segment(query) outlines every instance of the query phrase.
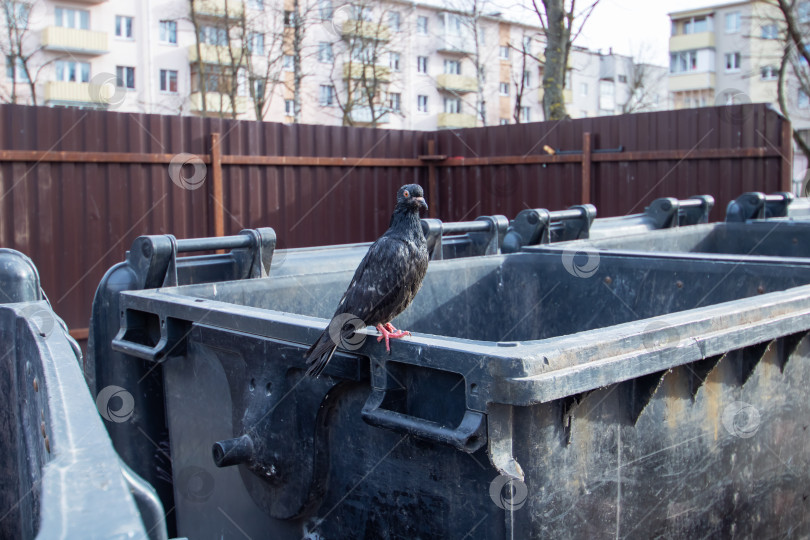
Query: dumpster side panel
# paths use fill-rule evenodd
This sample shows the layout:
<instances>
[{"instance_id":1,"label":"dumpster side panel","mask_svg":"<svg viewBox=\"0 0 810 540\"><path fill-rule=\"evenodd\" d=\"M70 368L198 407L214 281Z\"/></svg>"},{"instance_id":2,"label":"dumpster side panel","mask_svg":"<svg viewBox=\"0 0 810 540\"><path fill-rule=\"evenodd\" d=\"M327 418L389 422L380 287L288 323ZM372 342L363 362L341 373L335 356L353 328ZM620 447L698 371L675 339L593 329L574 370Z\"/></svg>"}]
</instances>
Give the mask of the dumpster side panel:
<instances>
[{"instance_id":1,"label":"dumpster side panel","mask_svg":"<svg viewBox=\"0 0 810 540\"><path fill-rule=\"evenodd\" d=\"M20 415L20 404L24 402L19 393L19 368L15 352L18 344L16 338L16 318L13 312L6 310L0 310L0 343L4 344L6 351L0 364L0 394L4 399L4 404L0 408L0 450L4 456L0 463L0 477L3 485L0 494L0 538L33 538L36 532L39 520L39 492L33 488L41 478L37 456L35 450L29 455Z\"/></svg>"},{"instance_id":2,"label":"dumpster side panel","mask_svg":"<svg viewBox=\"0 0 810 540\"><path fill-rule=\"evenodd\" d=\"M527 497L524 509L515 513L519 530L531 531L533 537L576 538L615 535L623 537L768 537L775 534L800 537L808 535L808 463L807 400L794 398L800 395L810 374L810 340L804 338L788 360L785 340L771 342L767 349L731 351L721 359L714 359L707 374L695 363L664 372L649 402L633 390L634 380L552 403L519 409L516 422L520 430L516 455L526 472ZM756 356L756 365L750 366L751 354Z\"/></svg>"},{"instance_id":3,"label":"dumpster side panel","mask_svg":"<svg viewBox=\"0 0 810 540\"><path fill-rule=\"evenodd\" d=\"M504 536L503 511L491 502L488 487L493 475L484 449L470 455L446 446L367 425L361 419L361 412L369 394L366 382L342 382L324 397L321 408L329 411L319 417L314 438L302 428L301 418L310 412L300 405L309 402L325 382L302 378L303 369L283 369L284 379L278 379L274 365L288 363L270 348L261 353L261 339L247 335L228 341L221 330L198 326L192 331L186 356L171 357L164 365L175 491L178 534L191 537L211 535L265 537L271 530L273 538L321 537L326 538L460 538L469 532L473 538L499 538ZM268 436L274 445L276 466L271 477L261 478L244 465L217 469L211 455L212 442L241 435L242 411L252 408L246 402L259 402L259 411L279 428ZM404 410L443 421L445 408L450 422L458 417L458 403L463 407L463 388L445 382L447 392L437 392L420 374L400 371L395 375L409 388ZM289 507L280 508L279 501L304 496L299 514L284 520L272 515L281 511L290 514ZM299 482L314 460L315 477L301 488ZM264 441L258 429L249 431L257 445ZM292 438L293 454L280 438ZM434 409L428 414L423 399Z\"/></svg>"}]
</instances>

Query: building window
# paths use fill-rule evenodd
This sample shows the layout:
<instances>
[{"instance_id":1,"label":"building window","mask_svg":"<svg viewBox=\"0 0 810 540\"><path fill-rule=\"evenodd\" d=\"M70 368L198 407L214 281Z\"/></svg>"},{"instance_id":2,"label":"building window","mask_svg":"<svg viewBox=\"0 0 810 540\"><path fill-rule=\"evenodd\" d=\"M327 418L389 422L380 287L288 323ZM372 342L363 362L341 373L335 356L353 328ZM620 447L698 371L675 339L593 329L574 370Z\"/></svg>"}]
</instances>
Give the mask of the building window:
<instances>
[{"instance_id":1,"label":"building window","mask_svg":"<svg viewBox=\"0 0 810 540\"><path fill-rule=\"evenodd\" d=\"M421 113L428 113L428 96L424 95L417 95L417 111Z\"/></svg>"},{"instance_id":2,"label":"building window","mask_svg":"<svg viewBox=\"0 0 810 540\"><path fill-rule=\"evenodd\" d=\"M520 108L520 116L521 122L531 122L531 111L530 107L526 106L524 106Z\"/></svg>"},{"instance_id":3,"label":"building window","mask_svg":"<svg viewBox=\"0 0 810 540\"><path fill-rule=\"evenodd\" d=\"M293 71L294 69L294 57L291 55L284 55L282 60L282 64L283 70L288 71Z\"/></svg>"},{"instance_id":4,"label":"building window","mask_svg":"<svg viewBox=\"0 0 810 540\"><path fill-rule=\"evenodd\" d=\"M23 63L21 58L17 57L16 60L16 72L15 74L14 67L15 62L14 62L11 56L6 56L6 72L8 80L14 79L18 82L29 82Z\"/></svg>"},{"instance_id":5,"label":"building window","mask_svg":"<svg viewBox=\"0 0 810 540\"><path fill-rule=\"evenodd\" d=\"M285 115L290 116L294 116L294 100L290 99L286 99L288 100L285 100Z\"/></svg>"},{"instance_id":6,"label":"building window","mask_svg":"<svg viewBox=\"0 0 810 540\"><path fill-rule=\"evenodd\" d=\"M706 32L711 30L708 17L703 16L701 17L695 17L684 21L683 26L684 30L684 34L694 34L699 33Z\"/></svg>"},{"instance_id":7,"label":"building window","mask_svg":"<svg viewBox=\"0 0 810 540\"><path fill-rule=\"evenodd\" d=\"M55 26L59 27L80 29L89 30L89 12L90 11L57 7L54 9L55 19Z\"/></svg>"},{"instance_id":8,"label":"building window","mask_svg":"<svg viewBox=\"0 0 810 540\"><path fill-rule=\"evenodd\" d=\"M798 91L798 97L797 104L799 108L806 108L810 107L810 96L802 90L800 88Z\"/></svg>"},{"instance_id":9,"label":"building window","mask_svg":"<svg viewBox=\"0 0 810 540\"><path fill-rule=\"evenodd\" d=\"M251 9L258 10L264 10L264 0L250 0L248 1L248 5Z\"/></svg>"},{"instance_id":10,"label":"building window","mask_svg":"<svg viewBox=\"0 0 810 540\"><path fill-rule=\"evenodd\" d=\"M508 82L500 82L499 85L499 94L502 96L508 96L509 94L509 90L510 86Z\"/></svg>"},{"instance_id":11,"label":"building window","mask_svg":"<svg viewBox=\"0 0 810 540\"><path fill-rule=\"evenodd\" d=\"M254 55L264 55L265 51L264 44L264 34L256 32L252 32L250 35L248 50Z\"/></svg>"},{"instance_id":12,"label":"building window","mask_svg":"<svg viewBox=\"0 0 810 540\"><path fill-rule=\"evenodd\" d=\"M769 24L761 26L761 39L778 39L778 26L775 24Z\"/></svg>"},{"instance_id":13,"label":"building window","mask_svg":"<svg viewBox=\"0 0 810 540\"><path fill-rule=\"evenodd\" d=\"M499 47L499 58L501 59L508 60L509 58L509 50L510 50L508 45L504 45Z\"/></svg>"},{"instance_id":14,"label":"building window","mask_svg":"<svg viewBox=\"0 0 810 540\"><path fill-rule=\"evenodd\" d=\"M400 71L400 53L390 52L389 55L389 67L394 71Z\"/></svg>"},{"instance_id":15,"label":"building window","mask_svg":"<svg viewBox=\"0 0 810 540\"><path fill-rule=\"evenodd\" d=\"M318 58L319 62L327 63L331 63L333 60L333 51L332 44L328 42L320 42L318 49ZM292 56L289 57L292 59Z\"/></svg>"},{"instance_id":16,"label":"building window","mask_svg":"<svg viewBox=\"0 0 810 540\"><path fill-rule=\"evenodd\" d=\"M725 33L737 33L740 29L740 12L736 11L725 15Z\"/></svg>"},{"instance_id":17,"label":"building window","mask_svg":"<svg viewBox=\"0 0 810 540\"><path fill-rule=\"evenodd\" d=\"M388 24L391 30L398 32L401 30L401 14L397 11L393 11L388 13Z\"/></svg>"},{"instance_id":18,"label":"building window","mask_svg":"<svg viewBox=\"0 0 810 540\"><path fill-rule=\"evenodd\" d=\"M90 78L90 64L86 62L79 62L73 61L59 60L55 62L56 80L66 82L89 82Z\"/></svg>"},{"instance_id":19,"label":"building window","mask_svg":"<svg viewBox=\"0 0 810 540\"><path fill-rule=\"evenodd\" d=\"M741 56L739 52L735 52L731 53L725 53L725 69L727 72L740 70L740 60Z\"/></svg>"},{"instance_id":20,"label":"building window","mask_svg":"<svg viewBox=\"0 0 810 540\"><path fill-rule=\"evenodd\" d=\"M333 8L331 0L318 0L318 4L319 16L321 20L331 20L333 16ZM292 114L291 112L287 114Z\"/></svg>"},{"instance_id":21,"label":"building window","mask_svg":"<svg viewBox=\"0 0 810 540\"><path fill-rule=\"evenodd\" d=\"M388 105L390 110L397 112L401 111L401 93L389 93L389 101Z\"/></svg>"},{"instance_id":22,"label":"building window","mask_svg":"<svg viewBox=\"0 0 810 540\"><path fill-rule=\"evenodd\" d=\"M444 14L440 16L440 20L445 27L445 31L448 35L452 35L457 36L461 35L461 31L462 23L461 18L457 15L448 13L444 13Z\"/></svg>"},{"instance_id":23,"label":"building window","mask_svg":"<svg viewBox=\"0 0 810 540\"><path fill-rule=\"evenodd\" d=\"M178 93L178 71L174 70L160 70L160 91L170 93Z\"/></svg>"},{"instance_id":24,"label":"building window","mask_svg":"<svg viewBox=\"0 0 810 540\"><path fill-rule=\"evenodd\" d=\"M177 25L176 21L167 20L163 20L159 22L159 40L164 43L177 44Z\"/></svg>"},{"instance_id":25,"label":"building window","mask_svg":"<svg viewBox=\"0 0 810 540\"><path fill-rule=\"evenodd\" d=\"M417 69L418 73L421 73L426 74L427 72L428 57L424 56L418 56L417 59Z\"/></svg>"},{"instance_id":26,"label":"building window","mask_svg":"<svg viewBox=\"0 0 810 540\"><path fill-rule=\"evenodd\" d=\"M451 74L460 75L461 71L460 67L461 65L460 61L456 60L444 60L444 74Z\"/></svg>"},{"instance_id":27,"label":"building window","mask_svg":"<svg viewBox=\"0 0 810 540\"><path fill-rule=\"evenodd\" d=\"M372 10L372 6L350 4L350 8L351 14L350 19L357 21L373 22Z\"/></svg>"},{"instance_id":28,"label":"building window","mask_svg":"<svg viewBox=\"0 0 810 540\"><path fill-rule=\"evenodd\" d=\"M581 83L580 86L580 94L583 96L587 96L588 94L588 83Z\"/></svg>"},{"instance_id":29,"label":"building window","mask_svg":"<svg viewBox=\"0 0 810 540\"><path fill-rule=\"evenodd\" d=\"M225 46L228 42L226 29L213 26L201 26L199 33L199 40L201 44L204 44L216 46Z\"/></svg>"},{"instance_id":30,"label":"building window","mask_svg":"<svg viewBox=\"0 0 810 540\"><path fill-rule=\"evenodd\" d=\"M116 86L119 87L129 89L135 89L135 67L116 66Z\"/></svg>"},{"instance_id":31,"label":"building window","mask_svg":"<svg viewBox=\"0 0 810 540\"><path fill-rule=\"evenodd\" d=\"M500 118L499 123L499 125L508 125L509 123L509 119L507 118Z\"/></svg>"},{"instance_id":32,"label":"building window","mask_svg":"<svg viewBox=\"0 0 810 540\"><path fill-rule=\"evenodd\" d=\"M266 80L262 78L253 78L253 94L256 100L263 101L265 96L266 90Z\"/></svg>"},{"instance_id":33,"label":"building window","mask_svg":"<svg viewBox=\"0 0 810 540\"><path fill-rule=\"evenodd\" d=\"M778 68L775 66L765 66L760 69L761 79L765 81L772 81L778 79Z\"/></svg>"},{"instance_id":34,"label":"building window","mask_svg":"<svg viewBox=\"0 0 810 540\"><path fill-rule=\"evenodd\" d=\"M523 41L523 51L529 54L530 54L532 41L532 37L530 36L524 36Z\"/></svg>"},{"instance_id":35,"label":"building window","mask_svg":"<svg viewBox=\"0 0 810 540\"><path fill-rule=\"evenodd\" d=\"M335 100L334 87L330 85L320 85L320 89L319 100L320 105L324 107L334 105Z\"/></svg>"},{"instance_id":36,"label":"building window","mask_svg":"<svg viewBox=\"0 0 810 540\"><path fill-rule=\"evenodd\" d=\"M618 82L621 83L626 84L627 82L627 76L625 75L622 74L618 75Z\"/></svg>"},{"instance_id":37,"label":"building window","mask_svg":"<svg viewBox=\"0 0 810 540\"><path fill-rule=\"evenodd\" d=\"M458 98L453 98L446 97L444 100L444 113L457 114L461 112L461 100Z\"/></svg>"},{"instance_id":38,"label":"building window","mask_svg":"<svg viewBox=\"0 0 810 540\"><path fill-rule=\"evenodd\" d=\"M295 21L295 17L294 12L289 10L285 10L284 13L284 26L289 27L295 26L294 25Z\"/></svg>"},{"instance_id":39,"label":"building window","mask_svg":"<svg viewBox=\"0 0 810 540\"><path fill-rule=\"evenodd\" d=\"M417 33L421 35L427 35L428 31L428 18L425 16L417 16Z\"/></svg>"},{"instance_id":40,"label":"building window","mask_svg":"<svg viewBox=\"0 0 810 540\"><path fill-rule=\"evenodd\" d=\"M531 82L531 72L527 70L526 69L523 73L523 85L526 86L530 86Z\"/></svg>"},{"instance_id":41,"label":"building window","mask_svg":"<svg viewBox=\"0 0 810 540\"><path fill-rule=\"evenodd\" d=\"M685 52L672 53L670 56L671 60L670 69L670 73L681 73L693 71L697 69L697 51L683 51Z\"/></svg>"},{"instance_id":42,"label":"building window","mask_svg":"<svg viewBox=\"0 0 810 540\"><path fill-rule=\"evenodd\" d=\"M115 36L120 38L127 39L133 39L133 17L127 16L123 16L117 15L115 18Z\"/></svg>"}]
</instances>

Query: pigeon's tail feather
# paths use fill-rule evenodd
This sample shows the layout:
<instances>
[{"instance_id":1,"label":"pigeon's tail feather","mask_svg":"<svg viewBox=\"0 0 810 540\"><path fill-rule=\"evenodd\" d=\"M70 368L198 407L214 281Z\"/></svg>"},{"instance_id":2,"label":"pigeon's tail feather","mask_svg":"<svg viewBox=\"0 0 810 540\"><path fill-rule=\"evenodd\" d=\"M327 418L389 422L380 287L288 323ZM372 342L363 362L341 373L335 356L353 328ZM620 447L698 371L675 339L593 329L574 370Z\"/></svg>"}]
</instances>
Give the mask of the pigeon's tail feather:
<instances>
[{"instance_id":1,"label":"pigeon's tail feather","mask_svg":"<svg viewBox=\"0 0 810 540\"><path fill-rule=\"evenodd\" d=\"M334 354L337 346L331 338L327 328L318 339L308 350L305 354L309 367L306 372L306 376L318 378Z\"/></svg>"}]
</instances>

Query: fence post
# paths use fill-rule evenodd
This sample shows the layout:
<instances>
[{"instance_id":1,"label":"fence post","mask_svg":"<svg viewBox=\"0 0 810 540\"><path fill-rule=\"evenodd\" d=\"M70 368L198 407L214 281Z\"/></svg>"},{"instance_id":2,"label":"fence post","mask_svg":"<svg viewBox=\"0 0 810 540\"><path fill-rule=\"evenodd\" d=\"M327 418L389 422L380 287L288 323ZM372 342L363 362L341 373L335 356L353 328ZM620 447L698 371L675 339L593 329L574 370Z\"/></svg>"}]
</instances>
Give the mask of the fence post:
<instances>
[{"instance_id":1,"label":"fence post","mask_svg":"<svg viewBox=\"0 0 810 540\"><path fill-rule=\"evenodd\" d=\"M591 132L583 132L583 149L581 165L582 169L581 176L581 204L591 204L591 170L592 158L591 160L592 147Z\"/></svg>"},{"instance_id":2,"label":"fence post","mask_svg":"<svg viewBox=\"0 0 810 540\"><path fill-rule=\"evenodd\" d=\"M211 177L210 192L212 213L213 231L213 236L224 236L224 208L223 197L222 174L221 149L220 146L219 133L211 133L210 163Z\"/></svg>"},{"instance_id":3,"label":"fence post","mask_svg":"<svg viewBox=\"0 0 810 540\"><path fill-rule=\"evenodd\" d=\"M436 169L435 162L431 160L428 163L428 201L429 210L428 214L430 218L437 218L439 201L438 188L436 178ZM430 156L436 156L436 143L435 139L429 139L427 142L427 154Z\"/></svg>"},{"instance_id":4,"label":"fence post","mask_svg":"<svg viewBox=\"0 0 810 540\"><path fill-rule=\"evenodd\" d=\"M791 123L786 119L782 119L781 147L780 151L783 161L780 171L780 178L781 190L787 192L793 192L793 177L792 173L793 161L793 133Z\"/></svg>"}]
</instances>

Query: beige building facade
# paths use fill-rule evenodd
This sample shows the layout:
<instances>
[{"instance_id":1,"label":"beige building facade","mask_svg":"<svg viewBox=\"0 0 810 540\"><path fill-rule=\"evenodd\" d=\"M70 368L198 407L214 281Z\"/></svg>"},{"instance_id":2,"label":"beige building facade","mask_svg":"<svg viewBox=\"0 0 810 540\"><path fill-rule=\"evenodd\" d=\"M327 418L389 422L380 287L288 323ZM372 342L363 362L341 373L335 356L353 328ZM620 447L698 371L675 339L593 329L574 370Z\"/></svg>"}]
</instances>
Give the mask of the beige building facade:
<instances>
[{"instance_id":1,"label":"beige building facade","mask_svg":"<svg viewBox=\"0 0 810 540\"><path fill-rule=\"evenodd\" d=\"M11 43L5 43L6 72L0 88L2 101L53 106L70 106L146 113L219 116L285 122L302 123L368 125L387 128L433 130L542 120L542 64L545 45L541 29L531 21L514 21L494 13L472 14L453 8L453 2L333 2L321 0L301 1L297 21L290 0L196 0L193 14L189 0L91 0L73 1L25 0L20 23L25 33L20 55ZM565 94L569 114L574 118L667 108L666 68L651 67L657 77L648 79L645 96L633 88L637 68L630 57L575 48L571 54ZM296 27L299 32L297 52L293 42Z\"/></svg>"},{"instance_id":2,"label":"beige building facade","mask_svg":"<svg viewBox=\"0 0 810 540\"><path fill-rule=\"evenodd\" d=\"M669 90L674 109L750 102L772 103L778 110L778 73L784 47L784 25L781 14L773 1L748 0L670 13L672 31L669 43L670 57ZM785 100L794 129L810 134L810 98L800 90L793 74L788 72L785 91ZM800 183L807 169L807 163L803 155L796 150L794 154L794 182Z\"/></svg>"}]
</instances>

